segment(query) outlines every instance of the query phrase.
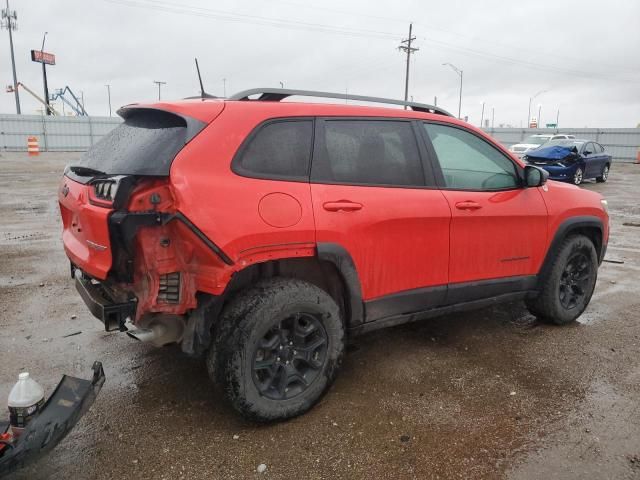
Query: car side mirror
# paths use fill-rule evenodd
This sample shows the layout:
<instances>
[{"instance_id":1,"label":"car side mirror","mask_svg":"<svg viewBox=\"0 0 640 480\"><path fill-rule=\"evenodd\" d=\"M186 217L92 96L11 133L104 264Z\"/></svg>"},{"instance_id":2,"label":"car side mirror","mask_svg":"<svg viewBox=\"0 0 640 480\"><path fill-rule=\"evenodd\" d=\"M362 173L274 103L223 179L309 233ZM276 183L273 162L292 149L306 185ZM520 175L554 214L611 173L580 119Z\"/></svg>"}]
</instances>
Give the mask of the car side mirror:
<instances>
[{"instance_id":1,"label":"car side mirror","mask_svg":"<svg viewBox=\"0 0 640 480\"><path fill-rule=\"evenodd\" d=\"M538 187L544 185L548 179L549 173L545 170L541 168L530 165L526 165L524 172L525 178L525 182L527 187Z\"/></svg>"},{"instance_id":2,"label":"car side mirror","mask_svg":"<svg viewBox=\"0 0 640 480\"><path fill-rule=\"evenodd\" d=\"M589 151L584 151L583 153L585 156L590 154L593 152Z\"/></svg>"}]
</instances>

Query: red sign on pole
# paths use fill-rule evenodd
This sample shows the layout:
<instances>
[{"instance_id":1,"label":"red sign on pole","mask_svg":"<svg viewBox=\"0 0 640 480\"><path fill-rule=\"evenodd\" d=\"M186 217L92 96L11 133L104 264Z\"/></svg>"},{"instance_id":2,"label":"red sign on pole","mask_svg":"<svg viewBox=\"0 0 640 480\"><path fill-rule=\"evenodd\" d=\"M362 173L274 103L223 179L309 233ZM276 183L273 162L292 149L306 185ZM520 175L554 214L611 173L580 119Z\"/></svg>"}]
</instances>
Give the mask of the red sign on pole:
<instances>
[{"instance_id":1,"label":"red sign on pole","mask_svg":"<svg viewBox=\"0 0 640 480\"><path fill-rule=\"evenodd\" d=\"M31 50L31 57L32 61L51 65L55 65L55 55L51 53L44 52L39 50Z\"/></svg>"}]
</instances>

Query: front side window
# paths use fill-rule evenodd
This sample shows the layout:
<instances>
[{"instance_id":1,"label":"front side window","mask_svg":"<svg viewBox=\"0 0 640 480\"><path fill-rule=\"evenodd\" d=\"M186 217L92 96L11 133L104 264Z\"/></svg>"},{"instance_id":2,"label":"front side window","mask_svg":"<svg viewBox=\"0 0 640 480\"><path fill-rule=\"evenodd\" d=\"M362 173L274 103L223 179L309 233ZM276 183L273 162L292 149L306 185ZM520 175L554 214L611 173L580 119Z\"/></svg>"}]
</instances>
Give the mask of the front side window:
<instances>
[{"instance_id":1,"label":"front side window","mask_svg":"<svg viewBox=\"0 0 640 480\"><path fill-rule=\"evenodd\" d=\"M234 161L234 170L241 174L249 176L281 178L308 179L308 172L311 153L313 122L309 120L284 120L280 121L273 121L260 127L244 148L240 151L238 156Z\"/></svg>"},{"instance_id":2,"label":"front side window","mask_svg":"<svg viewBox=\"0 0 640 480\"><path fill-rule=\"evenodd\" d=\"M424 186L424 176L416 140L411 123L404 121L370 120L347 120L338 119L324 121L320 131L319 145L312 171L312 180L320 182L399 186Z\"/></svg>"},{"instance_id":3,"label":"front side window","mask_svg":"<svg viewBox=\"0 0 640 480\"><path fill-rule=\"evenodd\" d=\"M430 124L424 123L424 127L432 144L442 171L446 188L464 190L494 190L509 189L519 187L519 182L516 167L512 161L487 142L475 135L462 129L438 124Z\"/></svg>"}]
</instances>

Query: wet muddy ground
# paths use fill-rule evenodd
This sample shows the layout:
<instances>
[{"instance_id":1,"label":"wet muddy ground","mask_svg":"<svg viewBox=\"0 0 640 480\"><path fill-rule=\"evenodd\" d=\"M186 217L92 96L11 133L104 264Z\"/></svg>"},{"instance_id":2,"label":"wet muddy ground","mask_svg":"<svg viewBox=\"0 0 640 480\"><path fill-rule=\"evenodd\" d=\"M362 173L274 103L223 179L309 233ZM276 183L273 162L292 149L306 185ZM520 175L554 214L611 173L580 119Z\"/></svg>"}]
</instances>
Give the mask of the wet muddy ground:
<instances>
[{"instance_id":1,"label":"wet muddy ground","mask_svg":"<svg viewBox=\"0 0 640 480\"><path fill-rule=\"evenodd\" d=\"M585 183L584 188L601 192L610 200L612 233L607 259L625 263L603 263L594 298L579 323L564 328L538 324L520 303L445 317L368 334L353 341L337 383L314 410L290 422L267 426L248 424L233 413L209 381L203 361L186 358L175 348L151 348L119 333L105 333L76 294L61 245L56 190L62 166L78 154L44 154L34 158L21 153L0 154L0 312L1 343L0 400L4 402L20 370L27 370L50 392L64 373L89 378L92 361L102 360L108 378L95 404L74 430L49 456L14 477L21 479L72 478L76 479L163 478L169 479L286 478L517 478L640 478L640 165L614 165L608 184ZM255 472L259 463L267 466L266 473Z\"/></svg>"}]
</instances>

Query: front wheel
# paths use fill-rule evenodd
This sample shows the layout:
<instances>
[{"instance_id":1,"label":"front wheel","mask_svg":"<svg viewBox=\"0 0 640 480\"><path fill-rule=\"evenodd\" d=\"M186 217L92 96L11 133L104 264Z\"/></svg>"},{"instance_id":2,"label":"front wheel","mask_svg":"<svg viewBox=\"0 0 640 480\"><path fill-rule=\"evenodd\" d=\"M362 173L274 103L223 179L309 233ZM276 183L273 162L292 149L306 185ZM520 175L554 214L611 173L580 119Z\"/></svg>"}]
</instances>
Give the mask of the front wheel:
<instances>
[{"instance_id":1,"label":"front wheel","mask_svg":"<svg viewBox=\"0 0 640 480\"><path fill-rule=\"evenodd\" d=\"M579 185L583 182L584 176L582 169L578 167L575 172L573 178L573 182L575 185Z\"/></svg>"},{"instance_id":2,"label":"front wheel","mask_svg":"<svg viewBox=\"0 0 640 480\"><path fill-rule=\"evenodd\" d=\"M209 353L208 363L211 373L222 386L232 406L245 417L251 420L264 422L288 419L306 412L316 403L332 384L341 363L344 352L344 329L339 308L331 296L315 285L295 279L276 278L267 280L239 294L228 307L230 312L241 312L241 315L223 315L221 329L225 333L218 337L215 347Z\"/></svg>"},{"instance_id":3,"label":"front wheel","mask_svg":"<svg viewBox=\"0 0 640 480\"><path fill-rule=\"evenodd\" d=\"M605 165L603 168L603 169L600 176L596 178L596 181L599 183L603 183L607 181L609 172L609 165Z\"/></svg>"},{"instance_id":4,"label":"front wheel","mask_svg":"<svg viewBox=\"0 0 640 480\"><path fill-rule=\"evenodd\" d=\"M595 287L597 276L598 260L594 245L588 238L582 235L573 235L564 240L551 266L541 278L540 292L536 298L527 301L527 306L531 313L543 321L560 325L567 324L576 320L583 312L589 303Z\"/></svg>"}]
</instances>

